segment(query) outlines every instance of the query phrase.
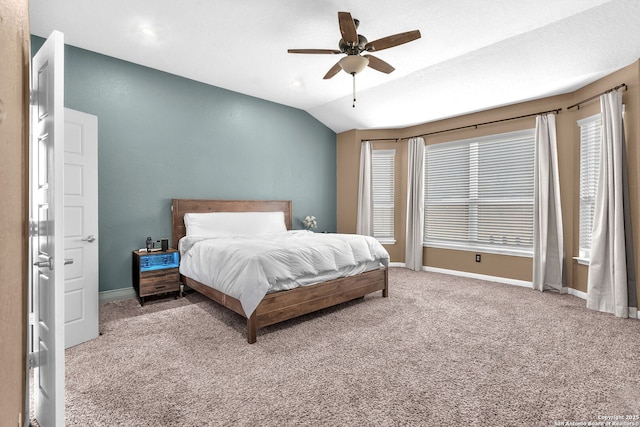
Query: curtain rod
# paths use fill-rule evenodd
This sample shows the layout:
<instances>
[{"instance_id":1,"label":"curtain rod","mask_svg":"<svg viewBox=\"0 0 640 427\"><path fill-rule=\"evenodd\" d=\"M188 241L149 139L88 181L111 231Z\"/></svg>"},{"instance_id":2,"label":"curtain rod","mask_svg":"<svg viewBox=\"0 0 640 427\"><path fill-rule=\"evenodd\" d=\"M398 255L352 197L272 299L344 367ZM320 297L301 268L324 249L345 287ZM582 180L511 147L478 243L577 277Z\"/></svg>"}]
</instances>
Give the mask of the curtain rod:
<instances>
[{"instance_id":1,"label":"curtain rod","mask_svg":"<svg viewBox=\"0 0 640 427\"><path fill-rule=\"evenodd\" d=\"M377 141L389 141L398 142L403 138L382 138L372 139L366 138L368 139L361 139L361 142L368 141L372 142Z\"/></svg>"},{"instance_id":2,"label":"curtain rod","mask_svg":"<svg viewBox=\"0 0 640 427\"><path fill-rule=\"evenodd\" d=\"M622 84L598 94L586 99L568 107L567 106L567 110L574 108L580 109L580 105L586 103L599 97L604 94L623 88L626 90L628 89L627 85L623 82Z\"/></svg>"},{"instance_id":3,"label":"curtain rod","mask_svg":"<svg viewBox=\"0 0 640 427\"><path fill-rule=\"evenodd\" d=\"M524 118L531 117L543 114L551 113L558 114L563 108L559 108L542 112L523 115L515 117L497 120L480 123L472 125L468 125L454 128L437 131L403 138L394 138L372 139L362 139L361 142L368 141L393 141L397 142L404 139L408 139L418 137L422 137L437 134L458 130L475 127L476 129L480 126L502 122L514 120Z\"/></svg>"}]
</instances>

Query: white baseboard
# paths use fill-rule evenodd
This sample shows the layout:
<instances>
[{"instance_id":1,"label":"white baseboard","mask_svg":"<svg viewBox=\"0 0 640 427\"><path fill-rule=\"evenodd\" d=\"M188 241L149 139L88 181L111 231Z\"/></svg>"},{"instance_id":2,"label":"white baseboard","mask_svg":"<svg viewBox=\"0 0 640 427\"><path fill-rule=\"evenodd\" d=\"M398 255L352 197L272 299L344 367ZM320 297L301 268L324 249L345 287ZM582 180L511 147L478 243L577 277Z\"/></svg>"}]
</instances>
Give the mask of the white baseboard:
<instances>
[{"instance_id":1,"label":"white baseboard","mask_svg":"<svg viewBox=\"0 0 640 427\"><path fill-rule=\"evenodd\" d=\"M587 294L584 292L569 287L568 289L567 287L567 293L571 295L573 295L585 300L587 299Z\"/></svg>"},{"instance_id":2,"label":"white baseboard","mask_svg":"<svg viewBox=\"0 0 640 427\"><path fill-rule=\"evenodd\" d=\"M122 300L127 299L136 298L136 293L133 287L128 288L118 289L117 290L103 291L99 292L99 304L110 302Z\"/></svg>"},{"instance_id":3,"label":"white baseboard","mask_svg":"<svg viewBox=\"0 0 640 427\"><path fill-rule=\"evenodd\" d=\"M582 299L585 300L587 299L587 293L572 288L568 288L568 294L573 295ZM634 307L629 307L629 318L635 319L639 319L640 321L640 311L636 310L638 309Z\"/></svg>"},{"instance_id":4,"label":"white baseboard","mask_svg":"<svg viewBox=\"0 0 640 427\"><path fill-rule=\"evenodd\" d=\"M389 265L389 267L394 267L405 268L406 266L406 264L405 263L397 262L390 262Z\"/></svg>"},{"instance_id":5,"label":"white baseboard","mask_svg":"<svg viewBox=\"0 0 640 427\"><path fill-rule=\"evenodd\" d=\"M438 268L433 267L423 266L423 271L433 272L438 273L447 274L457 276L489 281L513 285L523 287L532 288L532 284L531 282L512 279L502 277L492 276L480 274L461 271Z\"/></svg>"}]
</instances>

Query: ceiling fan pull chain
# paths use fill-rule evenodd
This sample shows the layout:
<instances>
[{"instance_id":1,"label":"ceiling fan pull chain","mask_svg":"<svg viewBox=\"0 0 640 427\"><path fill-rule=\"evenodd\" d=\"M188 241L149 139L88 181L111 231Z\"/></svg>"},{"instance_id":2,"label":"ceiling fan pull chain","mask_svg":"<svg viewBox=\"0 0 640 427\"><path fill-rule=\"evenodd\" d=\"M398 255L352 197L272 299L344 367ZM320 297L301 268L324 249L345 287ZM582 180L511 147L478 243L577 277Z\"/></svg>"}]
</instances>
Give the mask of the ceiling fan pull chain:
<instances>
[{"instance_id":1,"label":"ceiling fan pull chain","mask_svg":"<svg viewBox=\"0 0 640 427\"><path fill-rule=\"evenodd\" d=\"M356 94L355 77L356 73L352 73L353 79L353 102L352 107L355 108L356 99L355 92Z\"/></svg>"}]
</instances>

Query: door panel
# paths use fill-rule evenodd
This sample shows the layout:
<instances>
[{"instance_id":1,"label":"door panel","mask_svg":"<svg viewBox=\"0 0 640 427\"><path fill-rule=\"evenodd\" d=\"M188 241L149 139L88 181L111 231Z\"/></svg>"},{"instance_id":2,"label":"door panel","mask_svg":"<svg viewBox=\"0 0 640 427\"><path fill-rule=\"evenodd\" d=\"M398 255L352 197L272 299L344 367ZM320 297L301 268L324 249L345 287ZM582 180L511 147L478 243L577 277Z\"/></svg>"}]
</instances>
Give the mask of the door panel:
<instances>
[{"instance_id":1,"label":"door panel","mask_svg":"<svg viewBox=\"0 0 640 427\"><path fill-rule=\"evenodd\" d=\"M99 288L98 281L98 186L97 163L97 117L92 115L65 108L64 171L65 175L64 188L64 243L66 259L74 259L74 263L65 266L65 348L70 347L97 337L98 333Z\"/></svg>"}]
</instances>

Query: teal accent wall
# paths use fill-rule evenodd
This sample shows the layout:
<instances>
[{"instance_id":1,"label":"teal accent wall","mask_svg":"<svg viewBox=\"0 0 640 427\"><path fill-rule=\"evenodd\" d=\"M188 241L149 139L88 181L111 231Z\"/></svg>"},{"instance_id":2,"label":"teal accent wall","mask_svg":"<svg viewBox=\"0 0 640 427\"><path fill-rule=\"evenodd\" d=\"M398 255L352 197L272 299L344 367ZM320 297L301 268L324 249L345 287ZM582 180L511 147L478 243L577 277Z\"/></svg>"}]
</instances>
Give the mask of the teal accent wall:
<instances>
[{"instance_id":1,"label":"teal accent wall","mask_svg":"<svg viewBox=\"0 0 640 427\"><path fill-rule=\"evenodd\" d=\"M292 199L294 228L302 228L302 218L309 214L318 217L318 231L336 231L336 134L304 111L248 96L70 46L65 46L65 107L98 116L99 212L100 292L131 287L131 251L145 246L146 236L158 239L171 236L171 198L242 199ZM32 35L32 53L36 52L45 40Z\"/></svg>"}]
</instances>

